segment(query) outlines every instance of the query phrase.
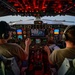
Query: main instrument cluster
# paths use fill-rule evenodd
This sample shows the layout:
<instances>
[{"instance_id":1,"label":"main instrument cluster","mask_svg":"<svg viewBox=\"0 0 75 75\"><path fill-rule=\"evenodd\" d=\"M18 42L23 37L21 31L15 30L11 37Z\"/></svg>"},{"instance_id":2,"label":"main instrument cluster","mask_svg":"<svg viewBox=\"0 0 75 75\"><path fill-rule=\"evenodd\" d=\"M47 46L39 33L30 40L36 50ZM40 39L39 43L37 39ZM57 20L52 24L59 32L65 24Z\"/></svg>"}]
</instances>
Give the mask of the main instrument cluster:
<instances>
[{"instance_id":1,"label":"main instrument cluster","mask_svg":"<svg viewBox=\"0 0 75 75\"><path fill-rule=\"evenodd\" d=\"M34 24L29 24L23 25L25 24L20 24L16 25L16 24L11 27L15 27L16 29L17 30L11 33L13 34L12 37L13 39L17 39L24 40L29 37L30 39L31 37L33 42L34 39L32 38L37 38L35 39L35 43L40 43L40 40L38 39L43 38L54 37L52 38L56 41L57 40L61 40L62 39L61 35L62 37L63 32L66 27L66 25L50 24L45 24L41 22L43 21L34 21Z\"/></svg>"}]
</instances>

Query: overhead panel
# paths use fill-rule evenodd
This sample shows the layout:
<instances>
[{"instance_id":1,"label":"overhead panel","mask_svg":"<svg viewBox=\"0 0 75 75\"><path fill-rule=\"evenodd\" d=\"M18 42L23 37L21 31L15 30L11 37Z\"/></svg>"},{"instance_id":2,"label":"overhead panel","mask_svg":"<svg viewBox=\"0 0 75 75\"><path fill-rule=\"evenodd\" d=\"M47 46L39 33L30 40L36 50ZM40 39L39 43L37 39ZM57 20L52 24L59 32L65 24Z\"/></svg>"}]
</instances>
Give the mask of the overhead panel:
<instances>
[{"instance_id":1,"label":"overhead panel","mask_svg":"<svg viewBox=\"0 0 75 75\"><path fill-rule=\"evenodd\" d=\"M60 14L61 15L70 14L71 16L72 12L74 16L75 12L75 1L73 0L0 0L1 2L2 3L3 3L2 7L4 5L6 8L3 9L10 9L8 10L12 13L9 14L16 14L24 16L43 16L48 15L49 16L53 15L54 16Z\"/></svg>"}]
</instances>

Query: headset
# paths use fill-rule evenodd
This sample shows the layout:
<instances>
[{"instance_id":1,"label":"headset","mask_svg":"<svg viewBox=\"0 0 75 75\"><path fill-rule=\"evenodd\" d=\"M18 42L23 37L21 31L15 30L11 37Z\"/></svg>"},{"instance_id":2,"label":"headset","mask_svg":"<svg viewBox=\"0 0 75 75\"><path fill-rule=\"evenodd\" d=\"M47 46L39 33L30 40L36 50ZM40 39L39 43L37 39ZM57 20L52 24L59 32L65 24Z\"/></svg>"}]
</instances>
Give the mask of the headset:
<instances>
[{"instance_id":1,"label":"headset","mask_svg":"<svg viewBox=\"0 0 75 75\"><path fill-rule=\"evenodd\" d=\"M68 30L74 27L75 26L68 26L64 31L63 35L62 36L63 40L65 41L70 40L70 39L67 33Z\"/></svg>"},{"instance_id":2,"label":"headset","mask_svg":"<svg viewBox=\"0 0 75 75\"><path fill-rule=\"evenodd\" d=\"M10 33L6 32L2 34L2 39L8 39L9 35L9 34Z\"/></svg>"}]
</instances>

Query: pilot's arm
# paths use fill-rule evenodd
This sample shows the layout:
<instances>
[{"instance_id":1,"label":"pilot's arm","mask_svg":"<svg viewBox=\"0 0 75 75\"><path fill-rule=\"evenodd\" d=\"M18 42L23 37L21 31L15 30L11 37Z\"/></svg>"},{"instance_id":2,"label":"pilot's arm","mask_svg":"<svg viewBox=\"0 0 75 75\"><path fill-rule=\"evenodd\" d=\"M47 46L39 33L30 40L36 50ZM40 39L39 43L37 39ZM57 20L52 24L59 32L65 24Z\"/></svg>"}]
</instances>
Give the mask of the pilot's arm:
<instances>
[{"instance_id":1,"label":"pilot's arm","mask_svg":"<svg viewBox=\"0 0 75 75\"><path fill-rule=\"evenodd\" d=\"M25 54L27 55L26 58L27 59L28 59L29 53L29 46L31 43L31 41L28 37L25 41Z\"/></svg>"},{"instance_id":2,"label":"pilot's arm","mask_svg":"<svg viewBox=\"0 0 75 75\"><path fill-rule=\"evenodd\" d=\"M57 57L56 59L57 54L57 50L55 50L51 53L49 48L46 44L46 46L44 46L45 53L46 51L48 55L48 59L51 65L55 65L57 62Z\"/></svg>"},{"instance_id":3,"label":"pilot's arm","mask_svg":"<svg viewBox=\"0 0 75 75\"><path fill-rule=\"evenodd\" d=\"M44 46L44 51L47 52L48 58L49 61L52 66L53 64L53 63L50 59L50 57L51 53L49 48L46 44L46 46Z\"/></svg>"}]
</instances>

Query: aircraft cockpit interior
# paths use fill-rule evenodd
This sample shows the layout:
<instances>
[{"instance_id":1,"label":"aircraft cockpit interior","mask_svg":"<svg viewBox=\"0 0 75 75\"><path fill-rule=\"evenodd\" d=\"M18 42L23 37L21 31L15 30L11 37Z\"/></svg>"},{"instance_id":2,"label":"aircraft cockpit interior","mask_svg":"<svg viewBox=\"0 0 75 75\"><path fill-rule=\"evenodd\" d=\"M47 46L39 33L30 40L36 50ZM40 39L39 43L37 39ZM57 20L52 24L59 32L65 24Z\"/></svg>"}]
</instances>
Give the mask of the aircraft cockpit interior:
<instances>
[{"instance_id":1,"label":"aircraft cockpit interior","mask_svg":"<svg viewBox=\"0 0 75 75\"><path fill-rule=\"evenodd\" d=\"M68 37L70 36L66 36L67 35L66 32L67 32L69 28L66 29L66 27L73 26L75 25L75 0L0 0L0 22L2 21L6 21L9 26L13 28L15 28L15 30L11 32L12 34L12 38L9 40L4 38L4 34L9 33L9 31L5 32L1 29L3 32L0 31L0 75L75 75L75 59L67 59L69 58L69 54L72 53L71 55L75 53L74 50L69 52L70 53L60 51L55 51L55 50L62 50L67 48L67 46L72 47L75 49L75 40L69 39L71 41L67 42L70 43L66 46L66 43L62 36L63 36L64 33L65 36L64 37ZM7 56L11 54L11 56L12 57L14 56L12 55L19 55L20 53L18 54L19 51L17 51L19 48L20 45L21 46L20 51L21 49L23 53L22 55L26 54L25 51L26 45L25 41L28 37L29 38L31 39L31 43L27 49L29 53L28 59L22 62L21 60L19 63L18 59L14 57L14 58L10 59L12 58L7 59L2 53L2 48L4 50L6 50L3 53L7 55ZM53 55L52 57L52 61L54 60L57 59L58 63L54 63L50 62L49 58L51 58L50 54L51 54L52 52L55 58L56 59L53 59ZM62 63L60 68L58 69L56 68L58 67L52 64L60 65L59 63L64 59L63 63ZM58 56L60 53L59 59L60 57L63 58L59 60L54 52L58 52L57 53ZM8 44L11 43L13 43L14 45L7 47L6 42L6 40ZM12 73L8 70L12 69L14 73ZM11 51L11 50L14 50L17 52L15 53L12 51L12 54ZM50 53L49 55L47 49L48 49ZM67 56L68 54L68 58L64 58ZM12 48L14 48L10 50L10 47ZM74 35L75 38L75 33L73 33ZM16 47L12 47L12 46L16 46ZM16 61L13 59L17 59ZM17 45L14 44L15 42ZM23 56L19 56L22 57L23 59ZM71 38L72 36L70 34ZM18 49L15 48L18 47L18 48ZM18 65L17 63L18 63L20 64ZM7 52L8 54L5 53ZM18 62L16 63L17 60ZM74 28L73 30L75 30ZM24 52L23 50L24 48ZM63 53L63 57L62 55ZM12 17L14 18L11 18ZM9 38L9 35L8 36ZM68 38L65 38L66 39ZM75 58L75 55L74 56ZM12 63L13 62L15 63ZM19 67L21 68L18 68Z\"/></svg>"},{"instance_id":2,"label":"aircraft cockpit interior","mask_svg":"<svg viewBox=\"0 0 75 75\"><path fill-rule=\"evenodd\" d=\"M14 42L18 44L23 48L25 47L24 41L26 38L30 38L32 42L30 46L29 55L28 65L27 72L28 75L43 75L44 72L44 75L50 75L50 69L49 65L50 67L48 60L46 52L44 52L43 48L45 45L49 45L48 42L49 39L54 40L55 44L60 48L64 48L65 46L65 44L62 38L62 33L63 35L64 29L68 26L66 25L60 25L60 24L58 25L54 24L54 25L45 23L44 25L43 21L34 21L34 24L29 24L31 25L27 24L28 25L20 24L17 25L15 24L11 26L16 28L16 30L12 32L12 40L7 41L10 42Z\"/></svg>"}]
</instances>

